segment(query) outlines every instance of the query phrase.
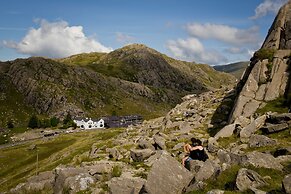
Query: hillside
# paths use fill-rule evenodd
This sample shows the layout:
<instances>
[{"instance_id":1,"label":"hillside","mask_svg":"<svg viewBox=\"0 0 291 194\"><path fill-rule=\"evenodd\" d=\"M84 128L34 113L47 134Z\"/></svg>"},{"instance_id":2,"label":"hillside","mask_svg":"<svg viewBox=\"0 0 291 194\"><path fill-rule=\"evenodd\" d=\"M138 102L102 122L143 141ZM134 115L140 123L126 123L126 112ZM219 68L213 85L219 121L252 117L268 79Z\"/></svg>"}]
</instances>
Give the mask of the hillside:
<instances>
[{"instance_id":1,"label":"hillside","mask_svg":"<svg viewBox=\"0 0 291 194\"><path fill-rule=\"evenodd\" d=\"M142 45L132 45L117 50L107 54L93 53L76 55L65 59L54 60L37 57L33 57L26 59L18 59L14 61L10 61L2 64L1 75L7 84L11 84L11 87L4 87L1 93L7 97L3 98L1 104L5 104L9 110L13 110L13 105L8 99L14 99L16 103L20 104L19 109L29 110L23 107L30 107L32 111L38 114L62 117L69 112L73 115L96 117L115 114L121 115L130 114L140 114L146 118L152 118L163 114L176 104L180 102L182 96L191 93L199 93L203 92L226 85L230 86L234 84L234 78L224 73L218 73L213 69L206 65L199 65L178 61L161 54L154 50ZM4 127L9 119L15 119L17 125L25 121L12 114L4 114L0 126ZM8 88L11 90L14 88L13 92L9 92Z\"/></svg>"},{"instance_id":2,"label":"hillside","mask_svg":"<svg viewBox=\"0 0 291 194\"><path fill-rule=\"evenodd\" d=\"M82 54L73 56L68 58L60 59L59 61L67 64L76 65L80 65L94 70L105 75L119 78L125 80L155 87L198 93L206 89L213 88L218 88L223 84L229 84L233 82L233 78L226 74L217 73L208 65L197 64L176 60L158 52L155 50L141 44L132 44L116 50L108 54L96 53Z\"/></svg>"},{"instance_id":3,"label":"hillside","mask_svg":"<svg viewBox=\"0 0 291 194\"><path fill-rule=\"evenodd\" d=\"M238 79L240 79L241 78L243 73L247 67L249 63L249 61L245 61L241 62L233 63L225 65L213 66L214 69L218 71L229 73L236 77Z\"/></svg>"}]
</instances>

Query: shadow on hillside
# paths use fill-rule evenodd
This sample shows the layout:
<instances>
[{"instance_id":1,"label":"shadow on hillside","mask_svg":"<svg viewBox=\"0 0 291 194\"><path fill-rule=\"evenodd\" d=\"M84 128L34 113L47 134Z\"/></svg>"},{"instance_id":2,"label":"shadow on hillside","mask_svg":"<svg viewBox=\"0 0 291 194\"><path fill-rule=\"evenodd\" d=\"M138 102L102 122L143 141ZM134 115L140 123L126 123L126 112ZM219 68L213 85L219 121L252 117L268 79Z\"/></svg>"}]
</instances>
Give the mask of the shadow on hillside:
<instances>
[{"instance_id":1,"label":"shadow on hillside","mask_svg":"<svg viewBox=\"0 0 291 194\"><path fill-rule=\"evenodd\" d=\"M214 113L212 117L211 122L212 127L210 128L208 128L208 132L212 138L220 129L221 129L228 124L228 122L236 97L236 92L235 90L231 90L226 94L221 103Z\"/></svg>"},{"instance_id":2,"label":"shadow on hillside","mask_svg":"<svg viewBox=\"0 0 291 194\"><path fill-rule=\"evenodd\" d=\"M248 77L257 61L259 61L255 58L252 58L251 61L250 65L246 68L244 73L241 79L237 84L235 88L227 93L223 99L221 104L220 105L216 110L211 120L212 127L208 129L208 133L213 137L218 131L228 124L229 124L229 117L230 117L234 107L237 97L240 93L248 78Z\"/></svg>"}]
</instances>

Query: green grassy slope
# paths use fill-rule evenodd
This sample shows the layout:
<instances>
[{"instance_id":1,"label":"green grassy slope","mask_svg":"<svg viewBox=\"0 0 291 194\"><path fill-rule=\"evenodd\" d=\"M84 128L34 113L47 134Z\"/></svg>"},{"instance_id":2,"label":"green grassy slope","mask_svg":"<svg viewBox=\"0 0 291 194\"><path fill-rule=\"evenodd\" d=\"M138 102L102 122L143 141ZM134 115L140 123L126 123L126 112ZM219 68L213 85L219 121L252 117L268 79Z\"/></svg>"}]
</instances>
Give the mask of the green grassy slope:
<instances>
[{"instance_id":1,"label":"green grassy slope","mask_svg":"<svg viewBox=\"0 0 291 194\"><path fill-rule=\"evenodd\" d=\"M81 158L77 157L85 152L89 151L93 143L99 143L99 145L109 145L108 140L114 137L124 130L122 129L112 129L103 131L99 130L70 134L63 134L51 140L39 140L16 146L0 149L0 192L6 191L15 186L29 177L36 174L36 150L29 150L30 145L36 145L38 149L39 165L39 172L51 170L61 164L68 164L77 165L86 159L87 162L90 158Z\"/></svg>"}]
</instances>

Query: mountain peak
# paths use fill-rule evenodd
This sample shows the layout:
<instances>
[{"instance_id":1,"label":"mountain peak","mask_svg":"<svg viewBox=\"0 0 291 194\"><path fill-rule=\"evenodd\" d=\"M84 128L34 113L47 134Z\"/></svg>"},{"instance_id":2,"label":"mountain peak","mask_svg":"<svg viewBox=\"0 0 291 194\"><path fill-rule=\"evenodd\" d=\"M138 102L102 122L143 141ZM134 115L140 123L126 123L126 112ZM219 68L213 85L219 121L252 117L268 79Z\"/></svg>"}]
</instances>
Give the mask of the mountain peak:
<instances>
[{"instance_id":1,"label":"mountain peak","mask_svg":"<svg viewBox=\"0 0 291 194\"><path fill-rule=\"evenodd\" d=\"M268 34L262 46L262 48L275 49L291 49L291 1L289 0L286 4L281 7L270 29L269 30Z\"/></svg>"},{"instance_id":2,"label":"mountain peak","mask_svg":"<svg viewBox=\"0 0 291 194\"><path fill-rule=\"evenodd\" d=\"M139 53L143 54L147 53L156 54L160 54L159 52L143 44L135 44L137 43L133 44L127 45L112 52L112 53L117 54L122 54L120 53L127 54L134 54Z\"/></svg>"}]
</instances>

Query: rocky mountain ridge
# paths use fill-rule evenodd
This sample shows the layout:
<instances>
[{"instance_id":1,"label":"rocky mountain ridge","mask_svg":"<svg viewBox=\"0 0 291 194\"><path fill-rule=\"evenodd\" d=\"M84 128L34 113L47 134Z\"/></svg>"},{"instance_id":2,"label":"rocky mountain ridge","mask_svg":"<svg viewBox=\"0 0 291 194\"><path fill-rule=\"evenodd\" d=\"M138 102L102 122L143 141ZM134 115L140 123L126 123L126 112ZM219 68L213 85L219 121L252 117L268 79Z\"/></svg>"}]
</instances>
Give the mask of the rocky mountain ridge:
<instances>
[{"instance_id":1,"label":"rocky mountain ridge","mask_svg":"<svg viewBox=\"0 0 291 194\"><path fill-rule=\"evenodd\" d=\"M106 115L119 114L123 115L130 114L140 114L147 118L152 118L156 116L161 115L170 109L170 107L179 102L181 97L188 93L199 93L217 88L223 85L232 85L235 79L227 74L219 73L207 65L197 65L178 61L169 58L143 45L131 45L103 55L93 54L94 61L90 61L90 55L84 54L82 60L89 60L89 64L82 65L74 64L77 57L75 56L57 61L38 57L33 57L26 59L19 59L1 64L1 75L24 97L24 102L17 102L29 105L39 114L61 117L69 112L72 115L97 117ZM6 89L0 92L7 97L8 98ZM6 125L7 120L4 117L2 126ZM4 99L0 104L7 104ZM185 67L187 70L180 70ZM172 64L177 64L174 68ZM9 118L15 120L18 118ZM180 69L177 67L181 65Z\"/></svg>"}]
</instances>

